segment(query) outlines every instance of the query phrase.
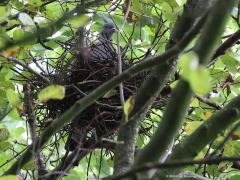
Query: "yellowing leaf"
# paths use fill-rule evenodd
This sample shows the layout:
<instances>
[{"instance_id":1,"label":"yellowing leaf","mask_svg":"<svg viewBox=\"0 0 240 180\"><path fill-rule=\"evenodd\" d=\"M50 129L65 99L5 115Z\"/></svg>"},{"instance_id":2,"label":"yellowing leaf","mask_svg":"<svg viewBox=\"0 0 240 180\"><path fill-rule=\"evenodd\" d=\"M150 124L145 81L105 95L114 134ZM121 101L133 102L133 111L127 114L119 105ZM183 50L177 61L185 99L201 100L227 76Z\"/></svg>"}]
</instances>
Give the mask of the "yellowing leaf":
<instances>
[{"instance_id":1,"label":"yellowing leaf","mask_svg":"<svg viewBox=\"0 0 240 180\"><path fill-rule=\"evenodd\" d=\"M69 23L75 28L77 28L84 25L88 22L89 17L85 15L79 15L81 16L78 15L76 16L72 16L74 17L70 18Z\"/></svg>"},{"instance_id":2,"label":"yellowing leaf","mask_svg":"<svg viewBox=\"0 0 240 180\"><path fill-rule=\"evenodd\" d=\"M124 108L123 108L126 119L127 122L128 118L129 114L132 112L135 102L135 98L132 96L130 96L124 104Z\"/></svg>"},{"instance_id":3,"label":"yellowing leaf","mask_svg":"<svg viewBox=\"0 0 240 180\"><path fill-rule=\"evenodd\" d=\"M17 107L21 107L21 100L18 93L16 92L12 89L7 89L6 94L8 100L12 107L16 108Z\"/></svg>"},{"instance_id":4,"label":"yellowing leaf","mask_svg":"<svg viewBox=\"0 0 240 180\"><path fill-rule=\"evenodd\" d=\"M51 99L57 99L59 100L64 98L65 94L65 90L64 86L58 85L51 85L49 86L48 86L42 90L38 93L38 98L40 102L45 102Z\"/></svg>"},{"instance_id":5,"label":"yellowing leaf","mask_svg":"<svg viewBox=\"0 0 240 180\"><path fill-rule=\"evenodd\" d=\"M23 166L23 169L28 170L34 170L36 167L36 161L34 160L32 160L30 161Z\"/></svg>"},{"instance_id":6,"label":"yellowing leaf","mask_svg":"<svg viewBox=\"0 0 240 180\"><path fill-rule=\"evenodd\" d=\"M7 128L0 128L0 142L7 140L9 138L10 134Z\"/></svg>"},{"instance_id":7,"label":"yellowing leaf","mask_svg":"<svg viewBox=\"0 0 240 180\"><path fill-rule=\"evenodd\" d=\"M104 98L111 98L109 97L113 96L117 94L117 91L113 89L113 90L108 91L103 97Z\"/></svg>"},{"instance_id":8,"label":"yellowing leaf","mask_svg":"<svg viewBox=\"0 0 240 180\"><path fill-rule=\"evenodd\" d=\"M230 143L228 143L225 145L223 155L226 156L230 157L235 156L236 156L236 152L232 141L232 143L228 142Z\"/></svg>"},{"instance_id":9,"label":"yellowing leaf","mask_svg":"<svg viewBox=\"0 0 240 180\"><path fill-rule=\"evenodd\" d=\"M7 58L12 57L19 53L20 49L19 47L16 47L8 49L7 50L3 52L3 56Z\"/></svg>"},{"instance_id":10,"label":"yellowing leaf","mask_svg":"<svg viewBox=\"0 0 240 180\"><path fill-rule=\"evenodd\" d=\"M191 105L193 107L199 107L199 103L198 99L195 98L192 102Z\"/></svg>"},{"instance_id":11,"label":"yellowing leaf","mask_svg":"<svg viewBox=\"0 0 240 180\"><path fill-rule=\"evenodd\" d=\"M223 172L230 166L232 165L232 162L221 162L218 166L218 171Z\"/></svg>"},{"instance_id":12,"label":"yellowing leaf","mask_svg":"<svg viewBox=\"0 0 240 180\"><path fill-rule=\"evenodd\" d=\"M202 123L203 122L197 121L193 121L191 122L187 122L187 125L185 127L185 132L188 136L189 135L199 127Z\"/></svg>"},{"instance_id":13,"label":"yellowing leaf","mask_svg":"<svg viewBox=\"0 0 240 180\"><path fill-rule=\"evenodd\" d=\"M9 175L5 176L2 176L1 175L0 180L20 180L20 178L18 176L14 175Z\"/></svg>"},{"instance_id":14,"label":"yellowing leaf","mask_svg":"<svg viewBox=\"0 0 240 180\"><path fill-rule=\"evenodd\" d=\"M205 111L203 114L203 118L205 119L209 119L212 115L212 112L208 111Z\"/></svg>"},{"instance_id":15,"label":"yellowing leaf","mask_svg":"<svg viewBox=\"0 0 240 180\"><path fill-rule=\"evenodd\" d=\"M4 152L5 151L12 146L11 143L10 143L7 141L0 141L0 152Z\"/></svg>"}]
</instances>

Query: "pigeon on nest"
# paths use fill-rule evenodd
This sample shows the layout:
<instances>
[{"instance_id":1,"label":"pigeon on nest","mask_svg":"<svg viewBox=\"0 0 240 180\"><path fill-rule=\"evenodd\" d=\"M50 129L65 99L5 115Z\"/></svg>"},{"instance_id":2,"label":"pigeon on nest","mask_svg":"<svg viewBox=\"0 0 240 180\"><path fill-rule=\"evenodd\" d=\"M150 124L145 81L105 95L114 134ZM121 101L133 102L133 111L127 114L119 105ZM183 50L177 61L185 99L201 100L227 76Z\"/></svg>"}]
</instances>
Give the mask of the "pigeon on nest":
<instances>
[{"instance_id":1,"label":"pigeon on nest","mask_svg":"<svg viewBox=\"0 0 240 180\"><path fill-rule=\"evenodd\" d=\"M117 31L116 27L114 23L111 19L105 17L101 17L104 19L105 23L99 36L95 44L92 45L87 47L82 47L80 50L81 59L78 61L74 63L77 63L74 67L77 68L79 67L82 68L78 63L83 64L81 63L84 62L84 64L93 63L94 64L99 62L100 63L110 62L113 61L117 62L117 55L116 50L113 45L113 41L112 38L113 34ZM66 149L72 151L79 145L81 146L87 133L88 126L87 119L79 119L81 120L76 120L72 123L71 127L71 131L69 134L69 136L65 146ZM79 75L73 71L72 73L72 77L76 75L77 76ZM89 121L91 121L91 117L89 117ZM75 79L79 77L77 77L76 78L72 78Z\"/></svg>"},{"instance_id":2,"label":"pigeon on nest","mask_svg":"<svg viewBox=\"0 0 240 180\"><path fill-rule=\"evenodd\" d=\"M116 60L117 59L117 55L116 50L113 45L112 38L113 34L117 31L116 27L114 23L111 19L104 17L105 24L102 29L101 33L100 33L96 43L88 47L85 47L83 48L81 53L85 62L91 62L95 61L99 62Z\"/></svg>"}]
</instances>

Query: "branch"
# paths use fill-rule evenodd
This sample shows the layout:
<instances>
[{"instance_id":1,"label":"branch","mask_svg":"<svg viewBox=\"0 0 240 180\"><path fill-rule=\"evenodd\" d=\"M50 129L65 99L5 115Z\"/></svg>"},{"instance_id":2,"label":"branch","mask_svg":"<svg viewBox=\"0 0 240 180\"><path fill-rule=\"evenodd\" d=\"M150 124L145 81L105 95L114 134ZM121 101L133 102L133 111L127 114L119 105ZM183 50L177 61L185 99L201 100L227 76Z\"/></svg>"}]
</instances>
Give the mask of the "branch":
<instances>
[{"instance_id":1,"label":"branch","mask_svg":"<svg viewBox=\"0 0 240 180\"><path fill-rule=\"evenodd\" d=\"M196 98L201 102L207 104L207 105L216 109L219 110L221 109L221 106L220 106L216 103L206 98L200 97L202 96L195 95Z\"/></svg>"},{"instance_id":2,"label":"branch","mask_svg":"<svg viewBox=\"0 0 240 180\"><path fill-rule=\"evenodd\" d=\"M55 33L55 32L63 26L63 22L64 22L73 17L73 15L77 13L79 15L84 13L84 9L87 8L101 4L105 2L106 2L106 0L102 0L98 1L94 0L87 3L85 3L85 7L82 7L80 4L78 5L72 10L63 14L64 15L54 22L48 24L46 27L40 28L36 31L36 28L33 28L30 34L28 34L24 36L20 39L15 41L8 41L4 44L1 46L0 51L3 51L9 48L20 45L24 43L28 42L37 37L38 33L39 34L41 35L41 39L47 38L48 37ZM50 27L54 27L54 31L53 28ZM51 30L49 30L50 28Z\"/></svg>"},{"instance_id":3,"label":"branch","mask_svg":"<svg viewBox=\"0 0 240 180\"><path fill-rule=\"evenodd\" d=\"M33 146L36 144L37 135L36 132L36 117L35 117L33 108L34 108L33 100L33 96L31 88L29 84L25 84L23 88L24 88L24 111L26 114L27 121L29 126L30 132L31 137ZM36 164L38 171L39 176L41 176L47 173L47 170L44 164L44 162L41 156L40 151L38 151L35 156L36 160Z\"/></svg>"},{"instance_id":4,"label":"branch","mask_svg":"<svg viewBox=\"0 0 240 180\"><path fill-rule=\"evenodd\" d=\"M120 43L120 39L121 33L124 27L128 17L128 15L130 11L131 0L128 0L127 10L125 15L124 18L124 19L121 26L118 31L117 36L117 43L118 57L117 55L118 59L118 74L121 74L122 72L122 60L121 56L122 56L121 52ZM124 98L124 95L123 84L121 83L120 82L119 86L120 98L121 104L123 107L125 102Z\"/></svg>"},{"instance_id":5,"label":"branch","mask_svg":"<svg viewBox=\"0 0 240 180\"><path fill-rule=\"evenodd\" d=\"M144 118L146 113L151 105L155 99L159 94L164 86L174 68L176 56L167 62L152 69L150 74L143 84L139 91L137 93L135 100L135 104L130 116L128 123L121 127L120 128L118 136L118 141L123 141L125 144L116 147L115 157L114 172L115 174L123 172L131 166L133 162L135 149L135 142L140 122ZM170 40L168 47L172 47L184 37L193 28L197 18L201 17L206 8L206 2L202 0L198 1L194 0L189 0L184 10L182 17L178 19L173 32L171 35ZM204 18L201 18L198 24L199 32L204 22ZM128 154L128 156L125 155Z\"/></svg>"},{"instance_id":6,"label":"branch","mask_svg":"<svg viewBox=\"0 0 240 180\"><path fill-rule=\"evenodd\" d=\"M109 91L120 83L131 78L141 71L148 69L154 66L159 65L171 60L179 54L191 41L198 33L201 26L203 22L202 18L195 26L193 26L189 32L172 48L167 51L163 54L159 56L147 59L139 63L134 65L125 71L121 74L114 77L108 81L104 83L94 90L88 95L79 100L67 111L58 119L57 119L48 126L42 134L37 140L36 145L37 143L37 148L33 149L33 145L30 145L23 155L4 173L6 174L14 174L18 173L22 166L30 160L34 155L37 149L42 148L45 143L47 143L50 138L67 123L71 122L74 119L84 110L89 106L95 102L98 98L102 97L105 93Z\"/></svg>"},{"instance_id":7,"label":"branch","mask_svg":"<svg viewBox=\"0 0 240 180\"><path fill-rule=\"evenodd\" d=\"M223 44L219 46L212 58L208 65L209 66L215 63L217 58L222 55L224 55L226 51L230 48L236 43L237 43L238 40L239 42L240 36L240 30L237 31L228 38Z\"/></svg>"},{"instance_id":8,"label":"branch","mask_svg":"<svg viewBox=\"0 0 240 180\"><path fill-rule=\"evenodd\" d=\"M182 126L186 112L190 104L193 93L189 83L181 78L176 87L173 91L172 95L167 106L164 114L161 120L161 122L156 132L152 137L150 141L138 156L135 162L135 165L138 166L147 162L152 162L157 161L161 157L175 137ZM214 53L216 44L221 37L221 35L224 31L225 25L235 3L235 0L228 1L222 0L218 0L214 6L210 9L208 17L201 34L195 45L194 50L197 55L198 55L200 64L205 65Z\"/></svg>"},{"instance_id":9,"label":"branch","mask_svg":"<svg viewBox=\"0 0 240 180\"><path fill-rule=\"evenodd\" d=\"M214 140L218 135L218 134L224 130L233 123L240 118L240 96L238 96L232 100L228 105L208 119L188 137L181 143L177 145L173 152L172 153L167 160L167 162L169 162L173 160L177 160L192 159L208 144ZM158 175L162 175L165 176L166 172L159 172Z\"/></svg>"},{"instance_id":10,"label":"branch","mask_svg":"<svg viewBox=\"0 0 240 180\"><path fill-rule=\"evenodd\" d=\"M117 180L129 177L133 177L138 173L146 171L153 169L168 169L186 166L194 165L199 164L197 165L207 164L211 165L214 164L218 164L225 161L233 162L236 161L240 161L240 158L238 157L222 157L220 158L207 158L198 160L184 161L177 162L175 161L163 163L147 163L139 167L137 167L127 171L124 173L114 176L106 177L102 179L105 180ZM170 177L170 174L169 175Z\"/></svg>"},{"instance_id":11,"label":"branch","mask_svg":"<svg viewBox=\"0 0 240 180\"><path fill-rule=\"evenodd\" d=\"M50 84L50 80L44 76L40 74L26 64L25 63L18 60L12 57L10 57L6 58L6 59L11 62L21 66L26 70L28 70L28 71L42 80L47 84Z\"/></svg>"}]
</instances>

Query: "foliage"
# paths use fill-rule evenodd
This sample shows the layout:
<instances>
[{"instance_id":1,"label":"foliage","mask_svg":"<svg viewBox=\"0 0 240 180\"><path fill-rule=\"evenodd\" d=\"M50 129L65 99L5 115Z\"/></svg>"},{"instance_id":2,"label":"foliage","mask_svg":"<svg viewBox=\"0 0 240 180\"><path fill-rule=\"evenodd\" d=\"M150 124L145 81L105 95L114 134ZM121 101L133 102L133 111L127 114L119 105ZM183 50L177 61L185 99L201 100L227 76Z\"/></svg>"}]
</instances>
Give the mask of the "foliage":
<instances>
[{"instance_id":1,"label":"foliage","mask_svg":"<svg viewBox=\"0 0 240 180\"><path fill-rule=\"evenodd\" d=\"M23 1L19 0L8 0L0 2L0 49L2 50L0 58L0 173L2 174L14 164L14 160L21 155L28 145L35 141L32 133L30 117L26 114L30 106L35 114L40 113L36 116L37 126L35 123L35 136L39 136L53 119L49 118L47 122L43 121L44 115L49 110L40 108L46 101L64 98L66 88L61 82L68 74L68 62L74 61L74 56L79 49L72 46L78 43L78 35L80 27L85 26L85 41L87 45L94 43L104 23L102 18L97 14L103 14L111 18L119 28L124 21L128 0L120 1L118 5L111 2L95 3L90 4L86 1L85 10L81 9L78 1L30 0ZM239 43L234 43L222 54L213 59L206 67L199 65L198 58L191 50L195 42L194 40L181 55L175 74L170 77L159 98L158 105L149 110L140 128L136 144L137 148L142 148L148 143L161 121L170 93L167 89L174 89L180 77L189 82L194 94L184 124L175 140L176 144L180 143L200 126L240 93L239 83L240 79L239 68ZM126 48L126 54L123 58L126 65L132 65L152 56L157 56L165 52L165 48L178 16L182 15L185 0L150 0L144 1L132 0L129 13L119 42L115 34L113 39L117 47L120 43L122 52ZM86 179L86 177L103 177L112 175L114 168L114 149L107 147L101 147L93 151L82 159L79 165L72 168L63 179ZM238 121L223 132L219 132L218 137L206 147L197 155L197 160L213 154L218 157L224 156L231 157L238 157L240 153L239 141L240 137L240 131ZM65 145L68 134L64 131L70 127L66 124L66 127L57 132L43 148L40 152L43 159L46 170L50 172L60 164L60 159L66 154ZM236 160L231 163L192 165L184 168L198 174L213 178L222 178L237 179L240 175L239 167ZM239 17L240 7L236 6L233 11L221 40L218 44L218 48L240 28ZM32 160L21 169L21 176L31 179L36 178L39 174L36 161ZM127 99L123 108L125 120L129 120L135 102L133 93ZM31 91L39 96L28 95L35 102L26 109L27 102L25 84L26 80L36 88ZM59 80L59 84L51 84L51 76L47 76L53 72L62 71L61 76L53 77ZM105 137L106 142L116 142L116 136L112 137ZM41 83L34 84L37 73L39 78L43 77ZM41 84L47 77L49 81L46 87ZM18 179L17 175L0 178ZM113 90L109 97L113 96L117 93Z\"/></svg>"}]
</instances>

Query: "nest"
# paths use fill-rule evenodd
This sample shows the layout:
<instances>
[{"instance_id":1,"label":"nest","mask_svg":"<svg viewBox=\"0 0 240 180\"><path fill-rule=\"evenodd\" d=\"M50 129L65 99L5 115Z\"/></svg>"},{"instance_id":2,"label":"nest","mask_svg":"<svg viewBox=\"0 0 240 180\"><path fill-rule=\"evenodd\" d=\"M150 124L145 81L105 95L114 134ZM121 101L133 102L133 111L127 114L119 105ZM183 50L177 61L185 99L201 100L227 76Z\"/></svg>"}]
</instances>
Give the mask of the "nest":
<instances>
[{"instance_id":1,"label":"nest","mask_svg":"<svg viewBox=\"0 0 240 180\"><path fill-rule=\"evenodd\" d=\"M48 72L42 73L41 75L48 78L51 82L51 84L59 84L65 86L65 97L61 100L50 100L42 104L35 104L33 111L37 120L37 125L39 128L39 133L47 127L52 122L59 117L71 107L75 102L88 94L102 84L118 74L118 64L116 59L109 58L111 59L104 61L96 61L86 62L80 54L73 55L72 61L66 58L66 54L73 50L66 48L60 58L56 59L55 63L53 66L48 59L43 59L47 66ZM79 116L70 123L65 125L56 135L60 135L57 140L58 142L61 138L65 143L66 154L67 153L76 149L93 149L97 147L96 145L104 138L109 140L114 139L122 118L122 106L120 102L119 87L117 87L108 92L94 103L79 114ZM125 100L135 95L137 90L141 85L149 72L143 72L131 79L123 82ZM39 91L48 86L39 76L32 75L30 78L23 77L22 81L31 86L33 101L35 100ZM150 136L153 125L150 118L146 117L148 123L142 122L139 133L143 133ZM166 99L162 98L156 100L152 107L161 107L165 105ZM124 64L128 61L123 60L123 70L125 70L131 66L131 64ZM35 56L32 60L38 66L37 58ZM55 139L52 143L56 143ZM59 148L57 144L55 148ZM75 165L79 164L77 161ZM165 93L166 87L163 92ZM108 148L111 149L112 145Z\"/></svg>"},{"instance_id":2,"label":"nest","mask_svg":"<svg viewBox=\"0 0 240 180\"><path fill-rule=\"evenodd\" d=\"M52 84L59 84L65 86L65 97L61 100L50 100L45 103L35 107L36 117L38 117L38 127L43 130L45 128L53 121L59 117L65 112L78 100L87 95L98 86L107 81L118 74L117 60L99 61L86 62L80 54L78 54L73 58L73 62L69 64L65 58L58 62L52 67L52 71L44 75L46 77L50 80ZM122 118L122 110L119 93L119 87L116 88L108 92L101 98L85 110L71 123L66 125L61 131L68 135L69 137L66 143L66 149L71 151L81 144L85 144L89 139L98 141L103 137L110 138L114 136L116 130L119 126ZM147 73L143 73L123 83L125 100L126 99L135 94L137 89L143 81ZM33 87L33 97L37 97L37 93L42 89L47 86L40 77L34 76L26 83L30 83ZM130 65L123 63L123 70L127 69Z\"/></svg>"}]
</instances>

